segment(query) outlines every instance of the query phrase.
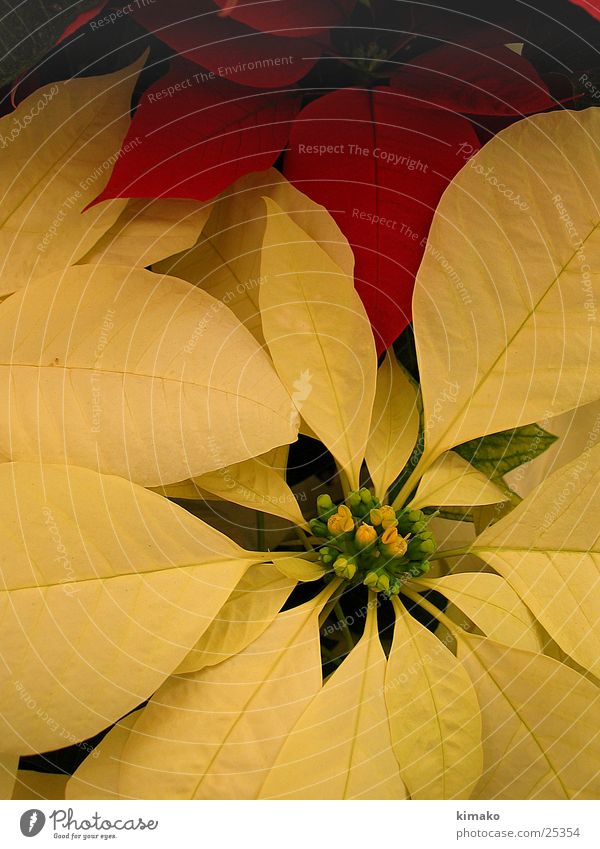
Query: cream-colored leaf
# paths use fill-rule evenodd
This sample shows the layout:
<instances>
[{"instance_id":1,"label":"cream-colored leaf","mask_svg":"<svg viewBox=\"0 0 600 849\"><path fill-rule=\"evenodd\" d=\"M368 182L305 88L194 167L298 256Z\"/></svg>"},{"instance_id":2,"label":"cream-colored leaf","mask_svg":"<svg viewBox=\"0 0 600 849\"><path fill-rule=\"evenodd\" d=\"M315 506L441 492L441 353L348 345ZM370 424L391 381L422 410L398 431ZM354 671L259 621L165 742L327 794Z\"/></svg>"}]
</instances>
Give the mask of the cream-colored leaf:
<instances>
[{"instance_id":1,"label":"cream-colored leaf","mask_svg":"<svg viewBox=\"0 0 600 849\"><path fill-rule=\"evenodd\" d=\"M481 737L481 719L476 696L468 676L446 645L415 620L399 603L395 601L396 621L393 641L386 674L385 691L394 748L402 776L412 799L468 799L481 774L482 762Z\"/></svg>"},{"instance_id":2,"label":"cream-colored leaf","mask_svg":"<svg viewBox=\"0 0 600 849\"><path fill-rule=\"evenodd\" d=\"M235 501L227 497L225 493L219 496L214 492L202 489L201 485L202 475L197 478L186 480L153 489L170 498L193 500L226 500ZM269 466L269 477L273 474L285 480L289 445L283 445L273 449L259 456L236 466L237 469L248 463L250 468L254 470L256 462ZM225 473L225 470L218 470L218 473ZM257 506L252 509L259 509Z\"/></svg>"},{"instance_id":3,"label":"cream-colored leaf","mask_svg":"<svg viewBox=\"0 0 600 849\"><path fill-rule=\"evenodd\" d=\"M448 558L441 556L445 550L463 549L468 551L476 536L473 522L451 520L438 515L428 519L428 530L432 533L437 546L436 559L431 562L431 567L428 573L429 578L444 576L450 571L463 572L481 571L484 566L481 560L474 555L470 554Z\"/></svg>"},{"instance_id":4,"label":"cream-colored leaf","mask_svg":"<svg viewBox=\"0 0 600 849\"><path fill-rule=\"evenodd\" d=\"M296 438L296 413L266 354L226 307L203 291L183 281L125 266L78 266L33 284L0 305L0 453L13 459L71 463L123 476L149 487L178 481L251 457Z\"/></svg>"},{"instance_id":5,"label":"cream-colored leaf","mask_svg":"<svg viewBox=\"0 0 600 849\"><path fill-rule=\"evenodd\" d=\"M13 800L65 800L65 790L69 776L65 774L47 773L30 770L17 770L16 779L12 797Z\"/></svg>"},{"instance_id":6,"label":"cream-colored leaf","mask_svg":"<svg viewBox=\"0 0 600 849\"><path fill-rule=\"evenodd\" d=\"M416 283L413 310L424 407L426 450L431 458L456 445L487 434L539 421L600 397L600 356L597 308L600 265L600 168L597 146L600 129L600 110L593 108L576 112L566 110L524 118L491 139L459 172L439 202Z\"/></svg>"},{"instance_id":7,"label":"cream-colored leaf","mask_svg":"<svg viewBox=\"0 0 600 849\"><path fill-rule=\"evenodd\" d=\"M260 797L275 799L405 799L407 794L393 753L384 695L386 660L378 635L376 607L370 602L363 636L306 709L285 742L261 790Z\"/></svg>"},{"instance_id":8,"label":"cream-colored leaf","mask_svg":"<svg viewBox=\"0 0 600 849\"><path fill-rule=\"evenodd\" d=\"M578 459L559 470L538 487L511 513L484 531L474 543L473 552L488 563L505 578L551 636L569 656L596 675L600 676L600 615L597 601L600 590L600 538L596 519L600 510L600 445L583 453Z\"/></svg>"},{"instance_id":9,"label":"cream-colored leaf","mask_svg":"<svg viewBox=\"0 0 600 849\"><path fill-rule=\"evenodd\" d=\"M357 489L368 438L376 381L376 353L369 320L351 279L322 248L271 200L266 199L268 214L261 266L262 281L259 296L263 331L277 371L303 418L331 452L346 474L351 488Z\"/></svg>"},{"instance_id":10,"label":"cream-colored leaf","mask_svg":"<svg viewBox=\"0 0 600 849\"><path fill-rule=\"evenodd\" d=\"M0 528L3 542L1 551L0 630L3 664L0 670L0 751L20 753L47 751L90 737L132 710L153 693L182 660L214 618L250 564L265 556L246 552L223 535L168 500L125 480L76 467L12 463L0 465Z\"/></svg>"},{"instance_id":11,"label":"cream-colored leaf","mask_svg":"<svg viewBox=\"0 0 600 849\"><path fill-rule=\"evenodd\" d=\"M242 578L233 592L207 629L176 670L175 674L195 672L207 666L213 666L242 651L263 633L280 611L297 582L287 577L274 565L265 563L251 567Z\"/></svg>"},{"instance_id":12,"label":"cream-colored leaf","mask_svg":"<svg viewBox=\"0 0 600 849\"><path fill-rule=\"evenodd\" d=\"M552 658L566 665L593 683L595 686L600 687L600 679L595 676L590 672L575 661L564 652L562 650L555 641L552 640L542 628L544 644L543 647L543 653Z\"/></svg>"},{"instance_id":13,"label":"cream-colored leaf","mask_svg":"<svg viewBox=\"0 0 600 849\"><path fill-rule=\"evenodd\" d=\"M392 350L389 350L378 370L370 433L366 451L366 462L377 496L382 500L387 490L403 469L410 457L418 437L420 417L417 388L408 374L398 362Z\"/></svg>"},{"instance_id":14,"label":"cream-colored leaf","mask_svg":"<svg viewBox=\"0 0 600 849\"><path fill-rule=\"evenodd\" d=\"M498 503L506 500L506 494L484 475L456 453L451 451L437 458L424 474L419 484L415 497L411 503L412 508L418 509L428 506L472 506Z\"/></svg>"},{"instance_id":15,"label":"cream-colored leaf","mask_svg":"<svg viewBox=\"0 0 600 849\"><path fill-rule=\"evenodd\" d=\"M303 559L299 557L291 556L280 556L278 551L276 558L273 554L276 568L285 576L296 581L310 582L319 579L325 575L327 571L321 562Z\"/></svg>"},{"instance_id":16,"label":"cream-colored leaf","mask_svg":"<svg viewBox=\"0 0 600 849\"><path fill-rule=\"evenodd\" d=\"M319 437L317 435L301 417L300 423L299 433L312 439L319 441Z\"/></svg>"},{"instance_id":17,"label":"cream-colored leaf","mask_svg":"<svg viewBox=\"0 0 600 849\"><path fill-rule=\"evenodd\" d=\"M112 800L119 799L118 790L119 773L123 749L132 729L140 715L141 711L134 711L119 721L108 733L81 764L67 782L64 797L68 800Z\"/></svg>"},{"instance_id":18,"label":"cream-colored leaf","mask_svg":"<svg viewBox=\"0 0 600 849\"><path fill-rule=\"evenodd\" d=\"M280 517L302 527L307 525L294 494L281 475L259 456L194 478L193 483L203 491L217 497L251 509L269 513Z\"/></svg>"},{"instance_id":19,"label":"cream-colored leaf","mask_svg":"<svg viewBox=\"0 0 600 849\"><path fill-rule=\"evenodd\" d=\"M504 579L496 575L485 573L470 572L462 574L456 574L436 579L420 579L419 583L431 590L439 592L460 608L481 631L494 640L512 647L532 651L543 651L544 642L539 625L527 607Z\"/></svg>"},{"instance_id":20,"label":"cream-colored leaf","mask_svg":"<svg viewBox=\"0 0 600 849\"><path fill-rule=\"evenodd\" d=\"M190 248L196 241L210 215L211 205L183 199L160 198L156 199L131 199L115 223L83 258L80 262L84 264L102 263L115 265L148 266L161 260L175 252Z\"/></svg>"},{"instance_id":21,"label":"cream-colored leaf","mask_svg":"<svg viewBox=\"0 0 600 849\"><path fill-rule=\"evenodd\" d=\"M287 470L290 446L289 444L285 444L274 448L262 455L261 459L272 468L271 469L285 479Z\"/></svg>"},{"instance_id":22,"label":"cream-colored leaf","mask_svg":"<svg viewBox=\"0 0 600 849\"><path fill-rule=\"evenodd\" d=\"M517 468L505 475L505 481L521 498L525 497L553 472L575 459L584 451L595 444L600 436L600 401L595 401L539 423L543 427L557 437L556 441L546 450L524 465Z\"/></svg>"},{"instance_id":23,"label":"cream-colored leaf","mask_svg":"<svg viewBox=\"0 0 600 849\"><path fill-rule=\"evenodd\" d=\"M252 799L256 797L286 738L307 705L318 691L322 683L318 616L333 588L332 584L318 599L280 614L258 639L240 653L217 665L186 676L170 678L151 700L136 726L136 735L126 743L121 771L120 793L141 798L202 799Z\"/></svg>"},{"instance_id":24,"label":"cream-colored leaf","mask_svg":"<svg viewBox=\"0 0 600 849\"><path fill-rule=\"evenodd\" d=\"M105 187L129 126L132 91L146 56L118 72L101 76L77 78L40 88L19 104L15 111L0 119L0 135L5 141L0 169L2 177L2 211L0 225L0 253L2 257L0 284L0 295L6 295L23 287L34 277L61 270L81 259L113 224L126 205L126 200L111 200L84 210Z\"/></svg>"},{"instance_id":25,"label":"cream-colored leaf","mask_svg":"<svg viewBox=\"0 0 600 849\"><path fill-rule=\"evenodd\" d=\"M12 798L13 790L15 786L15 779L19 762L19 756L15 754L0 754L0 800L8 800Z\"/></svg>"},{"instance_id":26,"label":"cream-colored leaf","mask_svg":"<svg viewBox=\"0 0 600 849\"><path fill-rule=\"evenodd\" d=\"M262 282L260 263L265 224L265 209L263 197L271 197L303 230L318 241L331 258L352 277L354 266L354 257L347 241L326 209L313 201L293 186L274 168L244 176L225 191L213 203L213 211L200 239L192 249L172 257L157 266L155 270L182 278L204 289L227 305L262 344L264 340L259 313L259 289Z\"/></svg>"},{"instance_id":27,"label":"cream-colored leaf","mask_svg":"<svg viewBox=\"0 0 600 849\"><path fill-rule=\"evenodd\" d=\"M202 491L196 483L194 479L188 479L179 482L151 488L156 492L169 498L184 500L210 500L209 493Z\"/></svg>"},{"instance_id":28,"label":"cream-colored leaf","mask_svg":"<svg viewBox=\"0 0 600 849\"><path fill-rule=\"evenodd\" d=\"M597 725L600 708L600 690L576 672L546 656L508 647L481 637L463 635L459 641L459 654L473 682L482 711L484 751L484 772L472 797L476 799L597 799L600 793L600 730Z\"/></svg>"}]
</instances>

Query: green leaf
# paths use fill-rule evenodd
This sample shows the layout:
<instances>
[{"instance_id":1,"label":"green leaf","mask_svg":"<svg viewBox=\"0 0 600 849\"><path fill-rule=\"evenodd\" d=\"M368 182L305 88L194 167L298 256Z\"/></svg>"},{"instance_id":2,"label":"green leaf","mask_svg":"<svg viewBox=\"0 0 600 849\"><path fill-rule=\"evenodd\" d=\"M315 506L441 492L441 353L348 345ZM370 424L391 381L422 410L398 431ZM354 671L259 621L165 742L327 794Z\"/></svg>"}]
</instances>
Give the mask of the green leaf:
<instances>
[{"instance_id":1,"label":"green leaf","mask_svg":"<svg viewBox=\"0 0 600 849\"><path fill-rule=\"evenodd\" d=\"M460 456L491 479L502 477L514 469L537 458L556 441L557 437L535 423L500 432L466 442L454 449Z\"/></svg>"}]
</instances>

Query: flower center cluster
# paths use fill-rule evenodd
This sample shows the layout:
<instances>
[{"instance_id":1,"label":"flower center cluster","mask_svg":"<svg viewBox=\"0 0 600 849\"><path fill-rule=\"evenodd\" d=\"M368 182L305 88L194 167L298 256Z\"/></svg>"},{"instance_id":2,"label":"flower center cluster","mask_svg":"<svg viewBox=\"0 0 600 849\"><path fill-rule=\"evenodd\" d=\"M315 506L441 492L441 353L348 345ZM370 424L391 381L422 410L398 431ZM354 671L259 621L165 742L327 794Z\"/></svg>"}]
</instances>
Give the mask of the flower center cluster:
<instances>
[{"instance_id":1,"label":"flower center cluster","mask_svg":"<svg viewBox=\"0 0 600 849\"><path fill-rule=\"evenodd\" d=\"M329 495L320 495L317 501L318 517L310 521L311 531L324 543L318 548L320 561L338 576L348 581L359 583L388 596L397 595L404 580L425 574L429 569L428 557L437 549L433 536L428 529L426 515L420 510L403 509L396 512L390 505L382 505L365 487L359 491L350 493L345 504L335 505Z\"/></svg>"}]
</instances>

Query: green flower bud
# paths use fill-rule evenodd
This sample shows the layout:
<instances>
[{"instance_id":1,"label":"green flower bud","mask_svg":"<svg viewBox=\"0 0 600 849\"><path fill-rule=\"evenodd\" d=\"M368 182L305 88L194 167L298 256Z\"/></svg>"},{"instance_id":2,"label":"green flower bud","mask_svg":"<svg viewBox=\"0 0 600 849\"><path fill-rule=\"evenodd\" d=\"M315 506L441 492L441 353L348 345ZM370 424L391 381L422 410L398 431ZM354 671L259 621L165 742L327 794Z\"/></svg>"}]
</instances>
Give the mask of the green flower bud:
<instances>
[{"instance_id":1,"label":"green flower bud","mask_svg":"<svg viewBox=\"0 0 600 849\"><path fill-rule=\"evenodd\" d=\"M362 519L367 517L370 509L373 505L372 504L366 505L362 499L361 494L362 490L359 492L355 492L351 493L347 500L353 515L358 518Z\"/></svg>"},{"instance_id":2,"label":"green flower bud","mask_svg":"<svg viewBox=\"0 0 600 849\"><path fill-rule=\"evenodd\" d=\"M434 553L436 549L436 545L433 539L428 539L421 542L419 547L421 552L426 555Z\"/></svg>"},{"instance_id":3,"label":"green flower bud","mask_svg":"<svg viewBox=\"0 0 600 849\"><path fill-rule=\"evenodd\" d=\"M411 564L411 568L407 570L407 573L413 577L417 578L425 574L429 571L430 567L430 563L427 561L421 561L419 562L415 562Z\"/></svg>"},{"instance_id":4,"label":"green flower bud","mask_svg":"<svg viewBox=\"0 0 600 849\"><path fill-rule=\"evenodd\" d=\"M316 537L322 538L326 538L330 536L330 534L325 523L318 519L312 519L309 523L311 530Z\"/></svg>"},{"instance_id":5,"label":"green flower bud","mask_svg":"<svg viewBox=\"0 0 600 849\"><path fill-rule=\"evenodd\" d=\"M364 505L372 506L373 498L372 494L368 489L363 487L359 490L359 495Z\"/></svg>"},{"instance_id":6,"label":"green flower bud","mask_svg":"<svg viewBox=\"0 0 600 849\"><path fill-rule=\"evenodd\" d=\"M368 572L363 581L363 584L375 591L380 591L388 594L390 590L390 579L386 573Z\"/></svg>"},{"instance_id":7,"label":"green flower bud","mask_svg":"<svg viewBox=\"0 0 600 849\"><path fill-rule=\"evenodd\" d=\"M337 558L333 566L335 574L339 577L348 580L352 580L356 573L357 567L353 561L342 556Z\"/></svg>"},{"instance_id":8,"label":"green flower bud","mask_svg":"<svg viewBox=\"0 0 600 849\"><path fill-rule=\"evenodd\" d=\"M380 508L374 508L370 510L369 515L370 521L373 526L378 526L382 524L383 516Z\"/></svg>"},{"instance_id":9,"label":"green flower bud","mask_svg":"<svg viewBox=\"0 0 600 849\"><path fill-rule=\"evenodd\" d=\"M388 594L390 596L399 594L401 584L399 580L394 577L390 583L390 588Z\"/></svg>"},{"instance_id":10,"label":"green flower bud","mask_svg":"<svg viewBox=\"0 0 600 849\"><path fill-rule=\"evenodd\" d=\"M413 527L413 523L410 522L407 517L407 514L401 512L396 514L398 522L397 525L398 529L401 534L406 536L409 532L412 532Z\"/></svg>"},{"instance_id":11,"label":"green flower bud","mask_svg":"<svg viewBox=\"0 0 600 849\"><path fill-rule=\"evenodd\" d=\"M417 536L409 542L407 551L406 556L412 561L418 560L422 560L423 556L420 547L421 542Z\"/></svg>"},{"instance_id":12,"label":"green flower bud","mask_svg":"<svg viewBox=\"0 0 600 849\"><path fill-rule=\"evenodd\" d=\"M326 519L336 511L336 507L333 502L329 494L320 494L317 499L317 510L319 517Z\"/></svg>"},{"instance_id":13,"label":"green flower bud","mask_svg":"<svg viewBox=\"0 0 600 849\"><path fill-rule=\"evenodd\" d=\"M375 572L370 571L366 575L362 583L369 588L375 590L379 579L379 575Z\"/></svg>"},{"instance_id":14,"label":"green flower bud","mask_svg":"<svg viewBox=\"0 0 600 849\"><path fill-rule=\"evenodd\" d=\"M409 522L414 523L422 521L425 517L423 512L420 510L410 510L406 516Z\"/></svg>"},{"instance_id":15,"label":"green flower bud","mask_svg":"<svg viewBox=\"0 0 600 849\"><path fill-rule=\"evenodd\" d=\"M337 557L339 552L335 549L325 546L319 550L319 558L324 565L330 565L334 562Z\"/></svg>"},{"instance_id":16,"label":"green flower bud","mask_svg":"<svg viewBox=\"0 0 600 849\"><path fill-rule=\"evenodd\" d=\"M349 507L355 507L359 505L361 501L360 493L356 491L352 491L347 497L346 501Z\"/></svg>"}]
</instances>

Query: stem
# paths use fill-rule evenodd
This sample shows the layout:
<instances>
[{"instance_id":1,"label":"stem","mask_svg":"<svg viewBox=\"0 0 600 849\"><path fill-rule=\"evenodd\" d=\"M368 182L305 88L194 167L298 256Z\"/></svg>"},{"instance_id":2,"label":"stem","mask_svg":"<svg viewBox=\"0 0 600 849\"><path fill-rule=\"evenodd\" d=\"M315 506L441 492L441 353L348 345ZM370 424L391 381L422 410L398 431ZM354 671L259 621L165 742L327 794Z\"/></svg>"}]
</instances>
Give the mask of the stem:
<instances>
[{"instance_id":1,"label":"stem","mask_svg":"<svg viewBox=\"0 0 600 849\"><path fill-rule=\"evenodd\" d=\"M265 538L265 534L264 515L261 511L256 511L256 524L257 546L258 551L266 551Z\"/></svg>"},{"instance_id":2,"label":"stem","mask_svg":"<svg viewBox=\"0 0 600 849\"><path fill-rule=\"evenodd\" d=\"M341 629L348 652L350 652L354 647L354 642L343 610L339 601L336 601L333 610L337 616L341 625Z\"/></svg>"},{"instance_id":3,"label":"stem","mask_svg":"<svg viewBox=\"0 0 600 849\"><path fill-rule=\"evenodd\" d=\"M332 582L335 586L332 596L322 610L319 616L319 628L323 625L330 614L334 609L340 598L343 593L343 582L341 578L339 578Z\"/></svg>"},{"instance_id":4,"label":"stem","mask_svg":"<svg viewBox=\"0 0 600 849\"><path fill-rule=\"evenodd\" d=\"M312 546L311 546L305 533L296 525L295 530L296 535L301 542L303 546L307 551L313 551Z\"/></svg>"}]
</instances>

